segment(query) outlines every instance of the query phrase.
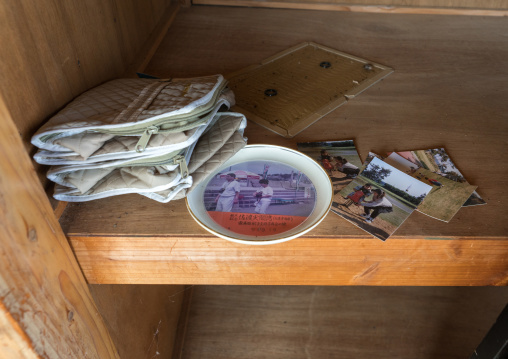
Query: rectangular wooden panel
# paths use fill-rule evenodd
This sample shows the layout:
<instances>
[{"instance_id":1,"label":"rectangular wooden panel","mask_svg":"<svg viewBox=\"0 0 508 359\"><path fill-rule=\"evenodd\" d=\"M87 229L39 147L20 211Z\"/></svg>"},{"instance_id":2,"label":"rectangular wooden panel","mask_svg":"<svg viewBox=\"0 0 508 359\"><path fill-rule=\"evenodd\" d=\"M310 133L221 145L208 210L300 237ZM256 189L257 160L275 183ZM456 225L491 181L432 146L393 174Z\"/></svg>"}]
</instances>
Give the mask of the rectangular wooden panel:
<instances>
[{"instance_id":1,"label":"rectangular wooden panel","mask_svg":"<svg viewBox=\"0 0 508 359\"><path fill-rule=\"evenodd\" d=\"M48 200L38 180L28 155L22 150L23 145L12 120L0 96L0 151L2 155L0 162L0 309L3 322L5 317L13 318L15 323L3 328L9 337L18 337L20 341L30 341L25 345L42 357L61 358L117 358L118 355L102 319L98 313L78 264L54 215Z\"/></svg>"},{"instance_id":2,"label":"rectangular wooden panel","mask_svg":"<svg viewBox=\"0 0 508 359\"><path fill-rule=\"evenodd\" d=\"M408 358L415 359L460 359L469 358L508 300L508 287L387 287L251 286L195 286L183 353L178 359L193 359L210 358L233 359L241 358L258 359L272 358L285 359L329 358L380 359ZM490 356L470 357L475 359L496 357Z\"/></svg>"},{"instance_id":3,"label":"rectangular wooden panel","mask_svg":"<svg viewBox=\"0 0 508 359\"><path fill-rule=\"evenodd\" d=\"M90 285L89 288L100 313L103 315L105 323L122 359L156 358L161 359L171 359L175 340L176 332L185 291L184 286L148 285Z\"/></svg>"},{"instance_id":4,"label":"rectangular wooden panel","mask_svg":"<svg viewBox=\"0 0 508 359\"><path fill-rule=\"evenodd\" d=\"M311 42L298 45L251 66L227 76L231 90L235 93L235 105L232 110L243 114L252 121L285 137L291 138L309 126L393 72L390 68Z\"/></svg>"},{"instance_id":5,"label":"rectangular wooden panel","mask_svg":"<svg viewBox=\"0 0 508 359\"><path fill-rule=\"evenodd\" d=\"M97 236L70 236L72 247L89 282L100 284L128 283L133 284L234 284L291 285L382 285L386 286L407 285L425 286L498 285L508 285L508 238L489 239L453 238L434 240L422 238L403 238L395 236L386 242L354 236L338 238L304 237L280 244L264 246L251 246L232 243L216 237L206 236L165 236L143 237Z\"/></svg>"}]
</instances>

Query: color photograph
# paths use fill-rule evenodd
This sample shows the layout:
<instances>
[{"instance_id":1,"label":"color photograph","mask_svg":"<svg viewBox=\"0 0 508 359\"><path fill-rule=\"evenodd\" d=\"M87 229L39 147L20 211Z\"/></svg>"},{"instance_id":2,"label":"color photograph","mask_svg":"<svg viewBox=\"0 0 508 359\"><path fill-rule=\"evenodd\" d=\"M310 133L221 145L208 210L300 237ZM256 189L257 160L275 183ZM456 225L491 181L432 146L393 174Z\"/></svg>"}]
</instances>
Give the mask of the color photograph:
<instances>
[{"instance_id":1,"label":"color photograph","mask_svg":"<svg viewBox=\"0 0 508 359\"><path fill-rule=\"evenodd\" d=\"M409 162L410 162L410 166L415 166L418 168L423 168L440 175L452 181L463 183L467 183L465 178L452 161L450 157L444 148L437 148L435 149L422 150L399 152L395 152L400 156ZM485 199L484 201L476 191L472 193L472 194L463 205L463 207L486 204Z\"/></svg>"},{"instance_id":2,"label":"color photograph","mask_svg":"<svg viewBox=\"0 0 508 359\"><path fill-rule=\"evenodd\" d=\"M214 221L223 227L236 233L255 236L257 237L282 233L294 228L304 222L313 211L316 203L316 194L315 187L306 175L300 171L287 165L271 161L252 161L231 166L214 175L206 185L203 201L208 214Z\"/></svg>"},{"instance_id":3,"label":"color photograph","mask_svg":"<svg viewBox=\"0 0 508 359\"><path fill-rule=\"evenodd\" d=\"M449 222L465 203L469 201L477 186L470 185L466 182L456 181L447 177L442 176L428 169L422 167L417 168L412 161L408 160L397 153L391 153L384 161L417 179L432 186L432 190L422 204L418 209L420 212L442 221Z\"/></svg>"},{"instance_id":4,"label":"color photograph","mask_svg":"<svg viewBox=\"0 0 508 359\"><path fill-rule=\"evenodd\" d=\"M362 163L355 146L353 140L345 140L343 141L330 141L316 142L298 143L298 150L303 153L312 158L322 166L328 174L333 184L334 194L338 193L342 189L352 181L359 173L362 167Z\"/></svg>"},{"instance_id":5,"label":"color photograph","mask_svg":"<svg viewBox=\"0 0 508 359\"><path fill-rule=\"evenodd\" d=\"M432 185L432 190L419 207L418 211L429 216L446 222L450 221L477 188L466 183L457 182L436 174L426 169L420 168L413 175L416 179Z\"/></svg>"},{"instance_id":6,"label":"color photograph","mask_svg":"<svg viewBox=\"0 0 508 359\"><path fill-rule=\"evenodd\" d=\"M432 187L402 172L374 156L370 156L370 161L364 170L334 197L332 205L332 211L350 222L383 241L389 238L421 203L430 191Z\"/></svg>"}]
</instances>

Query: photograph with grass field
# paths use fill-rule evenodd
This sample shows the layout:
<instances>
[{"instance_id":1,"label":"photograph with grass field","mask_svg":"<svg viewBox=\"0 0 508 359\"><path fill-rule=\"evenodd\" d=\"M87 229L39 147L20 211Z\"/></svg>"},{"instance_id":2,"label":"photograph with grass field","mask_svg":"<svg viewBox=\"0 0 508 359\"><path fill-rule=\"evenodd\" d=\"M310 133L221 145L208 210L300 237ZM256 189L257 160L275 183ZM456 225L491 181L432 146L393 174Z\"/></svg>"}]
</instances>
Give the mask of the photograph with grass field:
<instances>
[{"instance_id":1,"label":"photograph with grass field","mask_svg":"<svg viewBox=\"0 0 508 359\"><path fill-rule=\"evenodd\" d=\"M350 183L352 179L356 177L360 171L362 163L355 146L353 140L344 140L340 141L325 141L315 142L297 143L298 150L303 153L312 158L322 166L328 174L333 184L334 194L338 193L340 190Z\"/></svg>"},{"instance_id":2,"label":"photograph with grass field","mask_svg":"<svg viewBox=\"0 0 508 359\"><path fill-rule=\"evenodd\" d=\"M385 240L395 232L431 191L432 187L406 174L376 157L373 157L364 170L335 196L332 205L332 211L357 226L381 240Z\"/></svg>"},{"instance_id":3,"label":"photograph with grass field","mask_svg":"<svg viewBox=\"0 0 508 359\"><path fill-rule=\"evenodd\" d=\"M438 175L426 169L420 168L413 174L416 179L426 182L432 185L432 190L418 208L418 211L429 216L446 222L450 221L472 194L475 190L476 186L469 185L467 182L463 183L454 181Z\"/></svg>"},{"instance_id":4,"label":"photograph with grass field","mask_svg":"<svg viewBox=\"0 0 508 359\"><path fill-rule=\"evenodd\" d=\"M391 153L384 161L400 170L405 172L423 182L432 186L432 190L418 209L420 212L448 223L459 210L471 197L475 193L476 186L469 185L466 181L458 181L440 175L428 169L422 168L416 168L410 161L396 153Z\"/></svg>"},{"instance_id":5,"label":"photograph with grass field","mask_svg":"<svg viewBox=\"0 0 508 359\"><path fill-rule=\"evenodd\" d=\"M450 157L444 148L437 148L433 149L401 152L392 153L398 155L407 161L406 164L417 168L421 167L456 182L467 183L465 178L450 158ZM486 204L486 201L481 198L479 194L475 191L472 194L462 206L465 207ZM400 170L404 171L406 170L396 166ZM392 157L391 153L388 158ZM390 163L387 159L386 163Z\"/></svg>"}]
</instances>

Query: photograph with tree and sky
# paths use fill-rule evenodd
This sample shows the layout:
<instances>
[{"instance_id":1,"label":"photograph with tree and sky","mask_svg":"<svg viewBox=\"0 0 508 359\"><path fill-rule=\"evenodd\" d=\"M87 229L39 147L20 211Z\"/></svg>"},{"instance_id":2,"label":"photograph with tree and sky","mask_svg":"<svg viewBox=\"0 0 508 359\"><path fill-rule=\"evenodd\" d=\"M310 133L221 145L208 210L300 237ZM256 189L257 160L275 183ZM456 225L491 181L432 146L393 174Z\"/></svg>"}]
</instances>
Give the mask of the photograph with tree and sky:
<instances>
[{"instance_id":1,"label":"photograph with tree and sky","mask_svg":"<svg viewBox=\"0 0 508 359\"><path fill-rule=\"evenodd\" d=\"M436 148L432 149L411 151L395 152L401 157L408 161L408 165L413 167L425 169L440 175L449 180L461 183L467 183L465 178L456 166L444 148ZM476 191L472 193L472 194L462 206L465 207L486 204L485 199L484 201Z\"/></svg>"},{"instance_id":2,"label":"photograph with tree and sky","mask_svg":"<svg viewBox=\"0 0 508 359\"><path fill-rule=\"evenodd\" d=\"M432 186L432 190L426 198L422 205L418 207L418 211L434 218L447 222L449 222L472 195L476 188L476 186L469 185L466 181L458 181L442 176L427 168L414 166L414 162L408 160L397 153L392 153L384 160L389 164L419 180Z\"/></svg>"},{"instance_id":3,"label":"photograph with tree and sky","mask_svg":"<svg viewBox=\"0 0 508 359\"><path fill-rule=\"evenodd\" d=\"M410 176L376 157L373 157L362 172L347 186L335 196L332 206L332 211L364 230L378 238L385 240L396 231L396 230L418 206L432 189L432 187Z\"/></svg>"}]
</instances>

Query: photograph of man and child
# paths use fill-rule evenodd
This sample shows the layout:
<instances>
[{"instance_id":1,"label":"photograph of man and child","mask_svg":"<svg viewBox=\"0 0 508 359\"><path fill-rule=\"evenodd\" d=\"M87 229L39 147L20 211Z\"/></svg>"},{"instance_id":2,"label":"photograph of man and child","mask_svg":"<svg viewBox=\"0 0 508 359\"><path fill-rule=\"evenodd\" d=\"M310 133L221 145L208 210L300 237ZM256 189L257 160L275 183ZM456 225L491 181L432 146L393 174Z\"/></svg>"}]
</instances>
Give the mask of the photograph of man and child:
<instances>
[{"instance_id":1,"label":"photograph of man and child","mask_svg":"<svg viewBox=\"0 0 508 359\"><path fill-rule=\"evenodd\" d=\"M269 161L251 161L231 166L213 176L206 186L203 199L206 210L212 219L222 226L232 230L245 231L237 224L256 226L271 225L276 222L284 228L272 229L278 231L284 229L288 230L301 223L313 212L316 201L316 193L314 185L305 174L290 166L281 163ZM239 220L235 223L231 223L231 218ZM242 214L242 216L232 216L228 214Z\"/></svg>"},{"instance_id":2,"label":"photograph of man and child","mask_svg":"<svg viewBox=\"0 0 508 359\"><path fill-rule=\"evenodd\" d=\"M233 206L239 202L241 190L240 182L237 181L235 172L230 172L225 175L225 181L219 191L219 192L215 198L216 206L215 211L224 212L233 212ZM261 187L255 190L252 195L255 199L253 206L254 206L254 212L260 214L266 214L266 211L271 202L274 193L272 187L269 186L269 180L265 179L260 179L258 182Z\"/></svg>"}]
</instances>

